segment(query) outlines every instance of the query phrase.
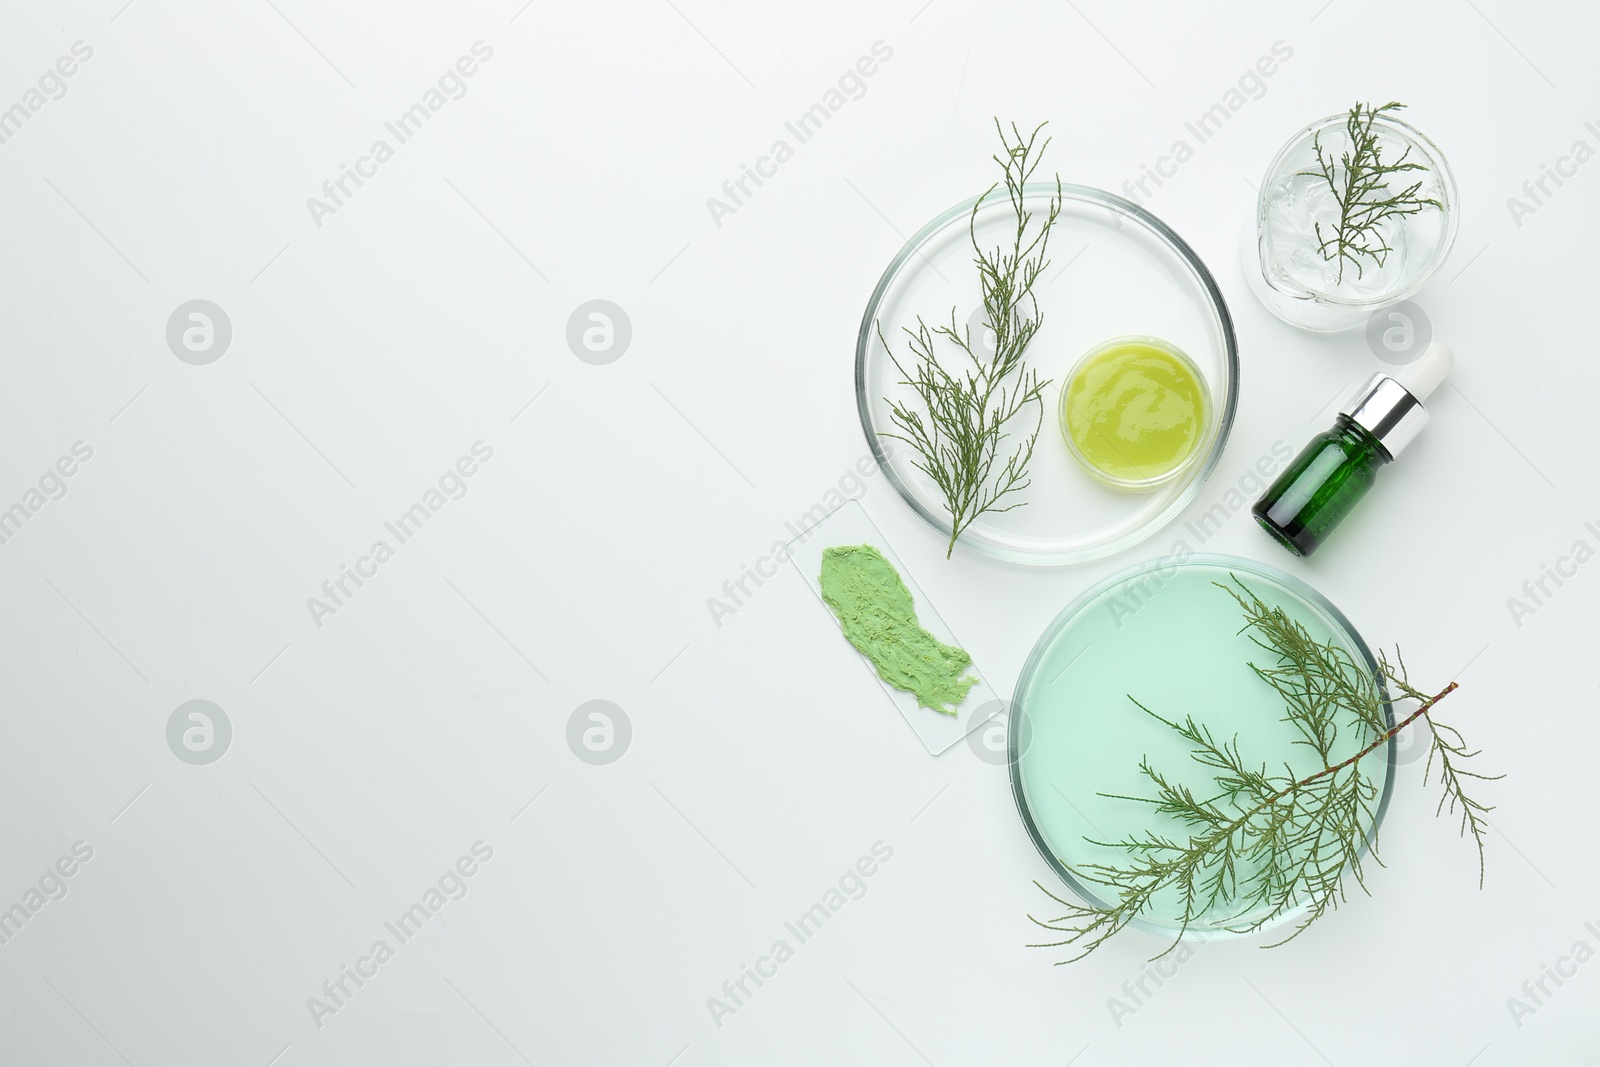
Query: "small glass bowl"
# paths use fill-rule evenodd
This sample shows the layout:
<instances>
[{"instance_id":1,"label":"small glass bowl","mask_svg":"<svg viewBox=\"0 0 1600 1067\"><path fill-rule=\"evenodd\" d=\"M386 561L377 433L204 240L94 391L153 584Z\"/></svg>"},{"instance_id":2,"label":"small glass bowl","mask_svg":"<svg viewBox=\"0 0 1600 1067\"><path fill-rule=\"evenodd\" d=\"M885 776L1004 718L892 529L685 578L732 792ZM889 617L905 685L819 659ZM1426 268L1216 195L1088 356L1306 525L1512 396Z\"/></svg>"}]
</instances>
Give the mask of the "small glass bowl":
<instances>
[{"instance_id":1,"label":"small glass bowl","mask_svg":"<svg viewBox=\"0 0 1600 1067\"><path fill-rule=\"evenodd\" d=\"M1091 477L1112 488L1129 491L1146 491L1167 483L1181 476L1198 459L1212 416L1212 399L1204 375L1191 357L1177 346L1161 338L1148 335L1126 335L1107 340L1092 348L1081 357L1064 378L1058 412L1058 424L1070 454ZM1142 344L1159 350L1171 356L1187 370L1199 386L1201 408L1199 433L1182 460L1168 470L1144 478L1130 479L1120 477L1099 467L1083 454L1067 427L1072 383L1076 381L1080 371L1096 358L1110 350L1127 344Z\"/></svg>"},{"instance_id":2,"label":"small glass bowl","mask_svg":"<svg viewBox=\"0 0 1600 1067\"><path fill-rule=\"evenodd\" d=\"M1275 250L1268 218L1279 186L1314 164L1313 144L1318 135L1343 142L1347 115L1332 115L1311 124L1294 135L1274 157L1261 184L1255 210L1241 234L1241 262L1250 290L1273 315L1293 326L1319 332L1335 332L1362 325L1374 312L1413 297L1437 272L1452 248L1459 225L1459 194L1452 170L1439 147L1416 128L1389 112L1375 116L1372 128L1389 142L1410 149L1410 160L1427 168L1400 176L1408 181L1423 181L1419 196L1438 200L1443 206L1407 220L1400 229L1417 228L1431 239L1432 249L1387 284L1359 284L1316 285L1290 267L1294 251Z\"/></svg>"}]
</instances>

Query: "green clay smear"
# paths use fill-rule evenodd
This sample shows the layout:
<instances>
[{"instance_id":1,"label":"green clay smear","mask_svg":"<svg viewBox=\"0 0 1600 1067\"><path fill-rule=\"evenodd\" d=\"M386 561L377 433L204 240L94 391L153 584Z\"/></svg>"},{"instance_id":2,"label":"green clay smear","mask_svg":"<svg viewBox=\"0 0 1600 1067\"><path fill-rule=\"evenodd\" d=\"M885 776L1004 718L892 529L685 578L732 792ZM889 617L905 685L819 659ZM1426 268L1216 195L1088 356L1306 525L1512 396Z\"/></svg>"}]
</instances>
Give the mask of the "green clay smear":
<instances>
[{"instance_id":1,"label":"green clay smear","mask_svg":"<svg viewBox=\"0 0 1600 1067\"><path fill-rule=\"evenodd\" d=\"M971 664L971 656L962 649L939 642L918 623L912 596L894 568L874 546L833 546L824 550L819 581L822 597L839 621L844 634L851 644L871 661L880 677L889 685L914 695L921 706L952 716L977 679L964 673Z\"/></svg>"}]
</instances>

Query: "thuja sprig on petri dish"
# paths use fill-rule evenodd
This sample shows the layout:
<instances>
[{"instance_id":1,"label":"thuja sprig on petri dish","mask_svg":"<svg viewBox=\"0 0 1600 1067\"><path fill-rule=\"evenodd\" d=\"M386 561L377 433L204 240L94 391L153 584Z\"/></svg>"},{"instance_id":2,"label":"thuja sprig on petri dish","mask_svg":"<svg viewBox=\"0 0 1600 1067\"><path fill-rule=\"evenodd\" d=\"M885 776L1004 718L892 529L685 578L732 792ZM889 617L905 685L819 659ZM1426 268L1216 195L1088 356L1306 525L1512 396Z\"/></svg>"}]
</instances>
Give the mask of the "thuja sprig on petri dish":
<instances>
[{"instance_id":1,"label":"thuja sprig on petri dish","mask_svg":"<svg viewBox=\"0 0 1600 1067\"><path fill-rule=\"evenodd\" d=\"M1471 836L1477 848L1482 886L1487 807L1467 794L1469 782L1497 780L1465 766L1474 755L1457 731L1434 718L1435 706L1458 687L1454 681L1433 695L1411 685L1397 649L1394 662L1380 656L1380 669L1399 699L1416 705L1391 728L1377 677L1339 644L1320 642L1280 608L1267 605L1235 576L1232 586L1220 585L1244 610L1244 632L1272 657L1265 665L1251 662L1248 668L1281 696L1296 742L1316 755L1304 768L1271 769L1248 760L1237 736L1220 739L1191 716L1168 718L1130 698L1134 706L1183 738L1211 786L1198 792L1144 757L1138 770L1150 788L1149 796L1112 796L1148 806L1180 823L1188 834L1147 831L1112 842L1093 842L1125 851L1127 860L1072 867L1073 874L1104 890L1111 903L1098 907L1067 900L1039 886L1064 912L1056 917L1031 921L1063 938L1031 946L1074 952L1063 964L1081 959L1152 907L1157 894L1177 897L1181 911L1179 934L1204 922L1215 928L1217 915L1243 917L1220 928L1239 933L1256 932L1304 906L1293 932L1263 947L1283 945L1345 901L1352 885L1366 893L1364 858L1377 860L1376 813L1388 741L1406 729L1432 729L1423 784L1435 779L1441 792L1436 813L1458 816L1461 837ZM1338 759L1335 750L1342 730L1352 730L1363 743L1354 754Z\"/></svg>"},{"instance_id":2,"label":"thuja sprig on petri dish","mask_svg":"<svg viewBox=\"0 0 1600 1067\"><path fill-rule=\"evenodd\" d=\"M994 339L992 353L974 342L970 326L958 326L954 308L948 325L931 326L919 316L915 328L905 327L907 355L904 363L878 329L878 336L915 399L906 403L888 398L894 432L884 435L908 443L917 453L911 464L929 477L938 489L951 525L947 559L961 533L983 513L1009 511L1026 503L1015 496L1029 485L1028 470L1042 419L1041 391L1047 384L1025 365L1024 352L1043 322L1032 288L1047 265L1048 238L1061 210L1061 182L1057 175L1056 192L1041 217L1025 207L1025 189L1050 138L1039 139L1044 123L1025 136L1014 123L1009 132L996 120L1003 151L993 158L1003 169L1003 177L975 201L969 220L969 232L979 276L984 320ZM1016 221L1009 242L986 250L977 240L977 214L1003 184ZM940 350L950 352L954 370L939 357ZM1026 428L1026 409L1033 408L1032 428Z\"/></svg>"},{"instance_id":3,"label":"thuja sprig on petri dish","mask_svg":"<svg viewBox=\"0 0 1600 1067\"><path fill-rule=\"evenodd\" d=\"M1424 182L1392 183L1395 176L1428 169L1425 164L1411 160L1409 144L1396 159L1385 159L1380 129L1374 130L1375 120L1382 114L1405 109L1403 104L1392 101L1377 108L1359 101L1349 109L1345 129L1347 145L1336 160L1323 148L1320 132L1312 142L1318 169L1301 173L1325 180L1339 209L1338 221L1325 228L1319 220L1315 226L1319 252L1326 261L1338 263L1337 282L1342 284L1346 265L1353 266L1359 279L1369 263L1381 267L1393 250L1384 225L1392 220L1444 207L1437 199L1418 196Z\"/></svg>"}]
</instances>

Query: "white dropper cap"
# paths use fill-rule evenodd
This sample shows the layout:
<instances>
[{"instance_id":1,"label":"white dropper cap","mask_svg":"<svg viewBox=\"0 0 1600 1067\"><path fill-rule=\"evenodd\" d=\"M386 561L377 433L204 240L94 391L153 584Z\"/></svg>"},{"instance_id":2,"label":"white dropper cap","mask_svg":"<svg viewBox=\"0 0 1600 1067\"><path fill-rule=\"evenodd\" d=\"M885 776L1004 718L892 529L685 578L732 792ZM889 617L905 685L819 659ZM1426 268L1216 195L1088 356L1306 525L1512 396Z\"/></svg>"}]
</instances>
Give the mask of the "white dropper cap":
<instances>
[{"instance_id":1,"label":"white dropper cap","mask_svg":"<svg viewBox=\"0 0 1600 1067\"><path fill-rule=\"evenodd\" d=\"M1373 435L1393 459L1412 442L1430 417L1425 402L1451 372L1454 360L1452 351L1442 343L1432 341L1416 360L1390 374L1379 372L1372 376L1342 412Z\"/></svg>"},{"instance_id":2,"label":"white dropper cap","mask_svg":"<svg viewBox=\"0 0 1600 1067\"><path fill-rule=\"evenodd\" d=\"M1430 396L1449 375L1453 369L1454 359L1452 350L1441 342L1432 341L1417 359L1401 368L1393 375L1405 389L1420 401L1426 402Z\"/></svg>"}]
</instances>

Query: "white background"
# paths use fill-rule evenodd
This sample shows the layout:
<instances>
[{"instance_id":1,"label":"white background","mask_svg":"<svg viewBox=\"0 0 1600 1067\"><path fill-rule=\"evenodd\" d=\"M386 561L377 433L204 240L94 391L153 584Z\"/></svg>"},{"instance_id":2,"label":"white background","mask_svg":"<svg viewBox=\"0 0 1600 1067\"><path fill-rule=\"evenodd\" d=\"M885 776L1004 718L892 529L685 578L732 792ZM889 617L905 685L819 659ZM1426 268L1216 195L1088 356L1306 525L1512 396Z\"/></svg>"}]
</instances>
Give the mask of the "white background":
<instances>
[{"instance_id":1,"label":"white background","mask_svg":"<svg viewBox=\"0 0 1600 1067\"><path fill-rule=\"evenodd\" d=\"M1600 563L1588 563L1519 627L1506 602L1583 539L1596 548L1594 242L1600 163L1589 163L1518 226L1505 202L1600 123L1592 10L1576 3L1310 1L1278 4L815 3L778 8L681 0L607 4L120 0L5 6L0 15L0 107L10 107L79 39L94 55L0 150L1 508L14 504L79 439L94 455L1 549L0 907L10 907L78 840L95 855L0 951L0 1060L7 1064L477 1064L1020 1063L1600 1063L1600 962L1588 962L1519 1027L1506 1002L1581 941L1600 949L1593 825L1580 811L1597 751L1595 649ZM1418 299L1460 362L1426 433L1315 560L1291 560L1240 512L1204 547L1272 562L1322 589L1375 644L1401 644L1420 683L1462 682L1448 715L1508 778L1495 787L1487 883L1411 767L1399 780L1371 890L1288 948L1208 947L1120 1021L1107 1006L1160 945L1133 932L1070 968L1026 945L1048 871L1023 833L1001 768L960 747L935 760L924 752L797 575L785 569L717 627L706 601L761 556L865 454L850 387L854 330L877 273L920 223L993 180L991 117L1053 123L1051 165L1069 180L1120 191L1281 39L1294 54L1149 202L1211 264L1236 316L1243 368L1239 416L1221 466L1185 519L1218 502L1280 438L1294 448L1330 422L1335 399L1380 365L1358 333L1314 339L1272 320L1245 292L1235 240L1268 159L1294 130L1355 100L1401 99L1454 163L1465 207L1455 255ZM1001 690L1055 612L1095 579L1172 548L1182 521L1120 558L1054 571L954 560L876 476L862 503ZM469 887L319 1028L306 1003L479 839L495 850ZM894 858L736 1014L715 1026L706 1004L879 839ZM494 458L320 629L305 604L480 439ZM305 204L480 39L494 56L349 202L317 226ZM705 205L880 39L894 54L818 135L719 227ZM166 746L168 715L194 697L225 708L235 736L220 762L190 767ZM195 297L227 310L232 347L208 367L180 362L165 343L167 316ZM627 310L632 346L608 367L580 362L564 340L568 315L595 297ZM591 698L623 707L634 735L621 761L591 767L567 747L568 716Z\"/></svg>"}]
</instances>

